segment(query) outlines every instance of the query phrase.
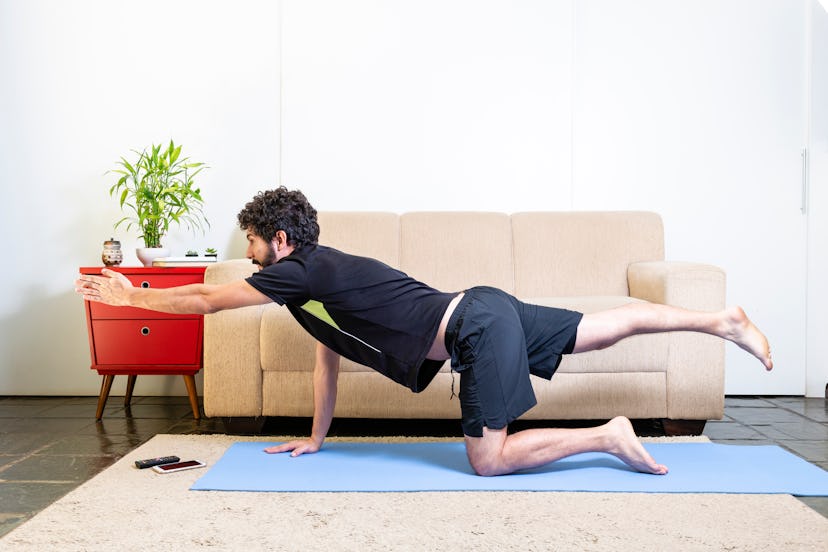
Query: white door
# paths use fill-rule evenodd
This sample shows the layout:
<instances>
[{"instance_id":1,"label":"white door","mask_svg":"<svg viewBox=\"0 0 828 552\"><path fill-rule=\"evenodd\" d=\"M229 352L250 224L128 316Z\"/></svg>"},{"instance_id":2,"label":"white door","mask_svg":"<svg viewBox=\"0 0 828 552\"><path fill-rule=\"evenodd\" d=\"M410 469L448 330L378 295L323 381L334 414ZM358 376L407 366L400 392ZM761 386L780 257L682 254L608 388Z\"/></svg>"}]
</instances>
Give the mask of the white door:
<instances>
[{"instance_id":1,"label":"white door","mask_svg":"<svg viewBox=\"0 0 828 552\"><path fill-rule=\"evenodd\" d=\"M741 304L770 338L777 369L768 375L758 362L734 346L727 346L726 387L727 394L803 394L805 390L806 219L802 212L802 148L805 142L805 2L801 0L721 0L716 2L583 0L575 3L573 202L574 209L649 209L661 213L665 222L667 259L712 263L727 270L728 304Z\"/></svg>"}]
</instances>

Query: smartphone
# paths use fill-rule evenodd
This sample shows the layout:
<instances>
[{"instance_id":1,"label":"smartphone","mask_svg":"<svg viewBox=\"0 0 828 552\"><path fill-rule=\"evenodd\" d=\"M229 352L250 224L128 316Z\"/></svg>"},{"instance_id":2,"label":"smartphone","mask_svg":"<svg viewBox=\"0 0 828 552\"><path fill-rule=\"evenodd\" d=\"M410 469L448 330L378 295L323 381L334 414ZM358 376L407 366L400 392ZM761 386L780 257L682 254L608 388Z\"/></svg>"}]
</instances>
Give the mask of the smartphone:
<instances>
[{"instance_id":1,"label":"smartphone","mask_svg":"<svg viewBox=\"0 0 828 552\"><path fill-rule=\"evenodd\" d=\"M152 469L158 473L169 473L204 467L207 465L201 461L193 460L153 466Z\"/></svg>"}]
</instances>

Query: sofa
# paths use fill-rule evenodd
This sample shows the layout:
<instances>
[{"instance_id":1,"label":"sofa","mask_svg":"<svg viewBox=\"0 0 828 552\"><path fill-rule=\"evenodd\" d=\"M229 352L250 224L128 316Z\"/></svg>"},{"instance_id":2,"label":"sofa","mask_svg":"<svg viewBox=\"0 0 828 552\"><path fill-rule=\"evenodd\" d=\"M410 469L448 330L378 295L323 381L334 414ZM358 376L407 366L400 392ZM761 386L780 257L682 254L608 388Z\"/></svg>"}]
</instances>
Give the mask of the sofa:
<instances>
[{"instance_id":1,"label":"sofa","mask_svg":"<svg viewBox=\"0 0 828 552\"><path fill-rule=\"evenodd\" d=\"M719 268L705 264L665 261L663 221L652 212L526 212L510 214L490 212L320 212L320 244L380 260L443 291L459 291L479 284L501 288L528 302L591 312L635 302L651 302L709 311L725 307L725 273ZM603 350L565 357L551 381L532 377L538 404L521 418L528 420L607 420L617 415L662 422L666 433L699 433L708 419L722 418L724 405L724 342L711 336L682 332L635 336ZM316 342L295 322L286 309L272 304L220 312L204 317L204 414L229 419L265 419L269 417L312 417L312 378ZM452 375L448 361L426 390L416 394L377 373L342 358L335 418L460 419L459 401L452 397ZM216 284L244 278L257 269L249 260L229 260L207 267L205 283Z\"/></svg>"}]
</instances>

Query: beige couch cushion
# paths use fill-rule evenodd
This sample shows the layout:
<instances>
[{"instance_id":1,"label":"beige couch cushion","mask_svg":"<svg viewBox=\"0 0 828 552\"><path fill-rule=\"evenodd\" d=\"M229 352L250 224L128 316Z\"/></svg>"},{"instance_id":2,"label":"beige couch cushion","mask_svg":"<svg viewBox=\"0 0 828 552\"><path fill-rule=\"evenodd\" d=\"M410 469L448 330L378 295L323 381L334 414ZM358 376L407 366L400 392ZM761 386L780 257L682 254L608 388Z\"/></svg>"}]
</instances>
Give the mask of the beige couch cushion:
<instances>
[{"instance_id":1,"label":"beige couch cushion","mask_svg":"<svg viewBox=\"0 0 828 552\"><path fill-rule=\"evenodd\" d=\"M400 218L402 247L400 265L401 270L414 278L440 290L448 292L459 291L478 285L494 286L509 292L515 289L511 262L512 254L512 236L509 216L501 213L447 212L413 213L404 214Z\"/></svg>"},{"instance_id":2,"label":"beige couch cushion","mask_svg":"<svg viewBox=\"0 0 828 552\"><path fill-rule=\"evenodd\" d=\"M381 212L319 212L318 217L320 228L319 243L335 248L350 254L375 258L393 267L398 267L400 262L399 216L393 213Z\"/></svg>"},{"instance_id":3,"label":"beige couch cushion","mask_svg":"<svg viewBox=\"0 0 828 552\"><path fill-rule=\"evenodd\" d=\"M517 213L513 215L515 294L519 297L567 296L588 296L599 295L622 296L628 295L627 270L630 264L639 261L655 261L664 259L663 230L661 219L656 213L636 212L536 212L532 213Z\"/></svg>"},{"instance_id":4,"label":"beige couch cushion","mask_svg":"<svg viewBox=\"0 0 828 552\"><path fill-rule=\"evenodd\" d=\"M523 415L520 419L609 419L621 414L634 418L661 418L668 411L666 387L667 374L660 372L592 373L572 373L560 372L549 381L538 378L532 380L538 405Z\"/></svg>"},{"instance_id":5,"label":"beige couch cushion","mask_svg":"<svg viewBox=\"0 0 828 552\"><path fill-rule=\"evenodd\" d=\"M564 356L557 373L595 373L666 372L668 365L670 338L669 334L651 334L631 337L618 342L610 348L573 355ZM615 296L595 296L591 297L565 298L539 298L526 300L531 303L573 310L585 313L595 312L615 308L632 303L643 303L643 301L629 297Z\"/></svg>"}]
</instances>

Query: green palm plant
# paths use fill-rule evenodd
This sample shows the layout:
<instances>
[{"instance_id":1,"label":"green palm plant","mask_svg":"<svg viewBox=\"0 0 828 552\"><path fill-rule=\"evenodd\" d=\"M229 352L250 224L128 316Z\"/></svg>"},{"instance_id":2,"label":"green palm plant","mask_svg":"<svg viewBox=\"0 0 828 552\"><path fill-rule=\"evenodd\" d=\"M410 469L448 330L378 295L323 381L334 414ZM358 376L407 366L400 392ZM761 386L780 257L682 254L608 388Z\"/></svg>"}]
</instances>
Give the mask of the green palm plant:
<instances>
[{"instance_id":1,"label":"green palm plant","mask_svg":"<svg viewBox=\"0 0 828 552\"><path fill-rule=\"evenodd\" d=\"M132 164L123 157L117 164L118 168L109 171L122 175L110 189L110 197L119 194L119 203L122 210L126 207L135 213L124 217L114 224L116 229L126 222L128 231L135 224L143 233L139 236L148 248L161 247L161 241L168 231L171 224L184 225L193 231L199 230L204 231L209 224L203 213L203 201L200 190L194 187L194 178L207 166L200 162L190 162L188 157L181 158L181 146L176 146L172 140L166 148L154 144L149 148L141 151L133 150L139 156Z\"/></svg>"}]
</instances>

